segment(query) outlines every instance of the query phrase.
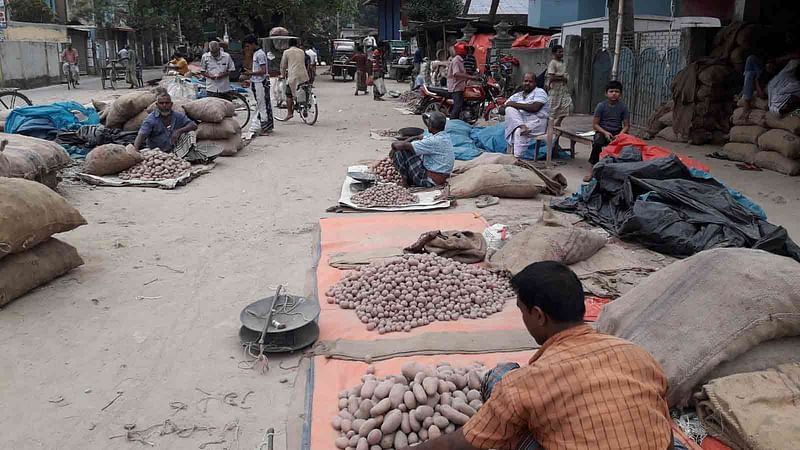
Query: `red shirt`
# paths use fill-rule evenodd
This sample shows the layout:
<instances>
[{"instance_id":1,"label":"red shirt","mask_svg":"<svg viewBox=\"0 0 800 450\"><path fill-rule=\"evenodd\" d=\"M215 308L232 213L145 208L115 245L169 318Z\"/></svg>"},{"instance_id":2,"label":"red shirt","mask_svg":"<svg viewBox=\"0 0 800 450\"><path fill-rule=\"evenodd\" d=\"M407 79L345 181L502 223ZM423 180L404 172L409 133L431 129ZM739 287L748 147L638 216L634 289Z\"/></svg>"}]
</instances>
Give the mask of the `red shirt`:
<instances>
[{"instance_id":1,"label":"red shirt","mask_svg":"<svg viewBox=\"0 0 800 450\"><path fill-rule=\"evenodd\" d=\"M356 65L358 71L366 72L368 67L368 59L365 53L357 53L350 58Z\"/></svg>"},{"instance_id":2,"label":"red shirt","mask_svg":"<svg viewBox=\"0 0 800 450\"><path fill-rule=\"evenodd\" d=\"M78 62L78 52L74 49L71 50L71 51L67 49L63 52L62 56L62 60L65 62L72 64L77 64Z\"/></svg>"}]
</instances>

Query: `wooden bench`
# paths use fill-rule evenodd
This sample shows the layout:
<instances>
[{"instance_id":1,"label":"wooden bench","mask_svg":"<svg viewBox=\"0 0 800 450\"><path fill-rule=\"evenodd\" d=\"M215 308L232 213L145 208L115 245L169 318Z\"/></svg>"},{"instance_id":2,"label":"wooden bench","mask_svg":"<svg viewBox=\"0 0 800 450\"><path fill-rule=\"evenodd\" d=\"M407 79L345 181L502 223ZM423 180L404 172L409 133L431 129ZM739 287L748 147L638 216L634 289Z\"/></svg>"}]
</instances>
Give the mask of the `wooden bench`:
<instances>
[{"instance_id":1,"label":"wooden bench","mask_svg":"<svg viewBox=\"0 0 800 450\"><path fill-rule=\"evenodd\" d=\"M570 153L573 160L575 156L575 143L581 143L591 146L594 140L590 137L580 136L580 133L584 133L592 130L592 126L593 116L585 114L567 116L563 121L561 126L554 127L555 132L553 139L555 143L561 137L565 137L570 140Z\"/></svg>"}]
</instances>

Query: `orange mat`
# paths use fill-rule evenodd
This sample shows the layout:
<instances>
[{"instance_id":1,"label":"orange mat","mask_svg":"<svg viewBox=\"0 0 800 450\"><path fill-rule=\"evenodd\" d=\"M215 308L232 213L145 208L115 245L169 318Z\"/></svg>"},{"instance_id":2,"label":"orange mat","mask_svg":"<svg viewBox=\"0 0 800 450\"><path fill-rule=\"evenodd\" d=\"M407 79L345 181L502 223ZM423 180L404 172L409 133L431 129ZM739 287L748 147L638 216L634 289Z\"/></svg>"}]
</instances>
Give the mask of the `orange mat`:
<instances>
[{"instance_id":1,"label":"orange mat","mask_svg":"<svg viewBox=\"0 0 800 450\"><path fill-rule=\"evenodd\" d=\"M331 427L331 420L338 412L338 392L348 389L360 383L368 364L360 362L337 360L319 356L314 358L313 367L314 374L313 395L310 430L310 450L330 450L339 434ZM374 363L375 375L380 376L399 374L402 365L409 361L431 364L446 361L455 366L465 366L478 361L491 368L501 362L516 362L524 367L535 351L525 352L499 353L480 355L450 355L403 357ZM682 433L677 425L673 425L675 435L691 450L703 450Z\"/></svg>"},{"instance_id":2,"label":"orange mat","mask_svg":"<svg viewBox=\"0 0 800 450\"><path fill-rule=\"evenodd\" d=\"M525 329L513 302L508 302L503 310L484 319L461 319L457 321L435 322L429 325L415 328L410 333L390 333L381 335L376 331L367 331L365 325L359 321L354 311L341 309L336 304L328 304L324 294L328 288L340 280L346 272L332 267L327 263L330 255L335 253L361 251L390 247L403 247L415 242L422 233L432 230L468 230L481 233L487 226L487 222L479 215L474 213L452 213L448 214L381 214L328 218L320 219L320 258L317 269L317 292L321 306L320 325L320 341L329 341L338 339L363 340L400 339L429 332L472 332L514 330ZM608 300L596 298L586 298L587 309L586 320L596 320L601 308Z\"/></svg>"}]
</instances>

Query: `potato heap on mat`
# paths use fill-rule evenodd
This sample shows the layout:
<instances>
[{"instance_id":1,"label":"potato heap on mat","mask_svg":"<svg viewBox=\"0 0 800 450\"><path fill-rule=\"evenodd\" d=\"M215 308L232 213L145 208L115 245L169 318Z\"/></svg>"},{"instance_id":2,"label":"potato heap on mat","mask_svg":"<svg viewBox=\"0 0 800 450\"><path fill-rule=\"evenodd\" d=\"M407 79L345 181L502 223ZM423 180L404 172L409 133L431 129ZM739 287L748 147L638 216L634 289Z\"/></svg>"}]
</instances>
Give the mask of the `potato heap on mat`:
<instances>
[{"instance_id":1,"label":"potato heap on mat","mask_svg":"<svg viewBox=\"0 0 800 450\"><path fill-rule=\"evenodd\" d=\"M409 331L413 328L426 325L436 320L442 321L457 320L461 318L485 318L489 315L501 311L506 300L514 298L514 293L506 277L477 266L465 264L432 254L398 256L384 263L374 263L351 272L326 292L328 303L335 303L344 309L354 309L361 322L367 325L367 330L377 330L381 334L398 331Z\"/></svg>"},{"instance_id":2,"label":"potato heap on mat","mask_svg":"<svg viewBox=\"0 0 800 450\"><path fill-rule=\"evenodd\" d=\"M366 207L383 206L400 206L412 204L418 202L418 197L405 188L397 184L391 183L378 183L368 188L353 195L352 200L355 204Z\"/></svg>"},{"instance_id":3,"label":"potato heap on mat","mask_svg":"<svg viewBox=\"0 0 800 450\"><path fill-rule=\"evenodd\" d=\"M339 412L332 420L332 427L341 434L335 441L335 447L341 450L372 450L391 449L400 450L442 435L451 433L466 423L482 406L481 383L485 369L479 362L465 368L455 368L446 363L440 363L435 367L412 362L404 365L401 370L402 374L380 378L370 373L361 378L364 382L339 394Z\"/></svg>"},{"instance_id":4,"label":"potato heap on mat","mask_svg":"<svg viewBox=\"0 0 800 450\"><path fill-rule=\"evenodd\" d=\"M371 172L378 176L380 180L391 183L399 184L403 182L403 178L394 165L390 157L386 157L372 164L370 167Z\"/></svg>"},{"instance_id":5,"label":"potato heap on mat","mask_svg":"<svg viewBox=\"0 0 800 450\"><path fill-rule=\"evenodd\" d=\"M177 178L185 174L190 169L191 164L171 153L168 153L157 150L145 150L140 153L143 157L143 161L124 171L119 173L118 178L126 180L161 181L161 180Z\"/></svg>"}]
</instances>

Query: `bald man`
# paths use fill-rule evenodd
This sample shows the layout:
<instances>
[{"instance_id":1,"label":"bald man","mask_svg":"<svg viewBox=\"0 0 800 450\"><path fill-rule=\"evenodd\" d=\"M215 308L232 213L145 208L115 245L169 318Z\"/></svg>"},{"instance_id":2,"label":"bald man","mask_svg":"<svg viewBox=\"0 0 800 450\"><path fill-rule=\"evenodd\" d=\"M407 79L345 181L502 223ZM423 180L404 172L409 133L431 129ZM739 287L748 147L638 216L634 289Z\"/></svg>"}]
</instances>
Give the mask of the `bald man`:
<instances>
[{"instance_id":1,"label":"bald man","mask_svg":"<svg viewBox=\"0 0 800 450\"><path fill-rule=\"evenodd\" d=\"M543 89L536 87L536 76L532 73L525 73L523 80L523 90L512 95L501 109L505 110L505 136L509 147L513 149L513 154L519 158L525 154L534 136L546 134L549 114L548 95Z\"/></svg>"}]
</instances>

